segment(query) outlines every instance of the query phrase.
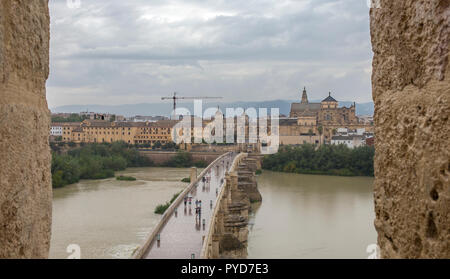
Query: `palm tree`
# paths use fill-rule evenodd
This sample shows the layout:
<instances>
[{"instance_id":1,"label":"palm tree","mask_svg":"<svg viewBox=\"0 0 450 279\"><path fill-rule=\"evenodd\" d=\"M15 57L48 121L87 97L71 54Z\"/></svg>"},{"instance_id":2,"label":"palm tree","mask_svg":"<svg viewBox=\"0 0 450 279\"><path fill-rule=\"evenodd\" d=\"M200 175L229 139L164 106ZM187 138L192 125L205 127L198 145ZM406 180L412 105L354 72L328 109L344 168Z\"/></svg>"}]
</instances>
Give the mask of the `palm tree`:
<instances>
[{"instance_id":1,"label":"palm tree","mask_svg":"<svg viewBox=\"0 0 450 279\"><path fill-rule=\"evenodd\" d=\"M323 144L322 143L323 128L323 127L322 125L318 126L318 129L317 127L320 137L319 145Z\"/></svg>"},{"instance_id":2,"label":"palm tree","mask_svg":"<svg viewBox=\"0 0 450 279\"><path fill-rule=\"evenodd\" d=\"M311 138L313 134L313 130L311 129L310 128L308 132L310 139L310 144L311 142Z\"/></svg>"}]
</instances>

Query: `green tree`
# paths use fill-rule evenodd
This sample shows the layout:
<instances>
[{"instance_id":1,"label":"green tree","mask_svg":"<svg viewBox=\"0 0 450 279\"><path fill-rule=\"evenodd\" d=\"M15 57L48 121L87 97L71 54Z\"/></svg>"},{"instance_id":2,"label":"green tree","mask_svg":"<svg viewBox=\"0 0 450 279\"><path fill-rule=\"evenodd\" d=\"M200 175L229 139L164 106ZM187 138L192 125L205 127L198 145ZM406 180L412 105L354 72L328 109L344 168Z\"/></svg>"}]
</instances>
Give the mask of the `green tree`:
<instances>
[{"instance_id":1,"label":"green tree","mask_svg":"<svg viewBox=\"0 0 450 279\"><path fill-rule=\"evenodd\" d=\"M320 136L321 135L323 134L323 126L319 125L321 126L318 126L318 130Z\"/></svg>"},{"instance_id":2,"label":"green tree","mask_svg":"<svg viewBox=\"0 0 450 279\"><path fill-rule=\"evenodd\" d=\"M168 167L174 167L178 168L187 167L191 167L194 165L193 161L192 156L191 154L183 151L178 151L176 155L169 160L165 165Z\"/></svg>"},{"instance_id":3,"label":"green tree","mask_svg":"<svg viewBox=\"0 0 450 279\"><path fill-rule=\"evenodd\" d=\"M316 149L314 145L310 144L307 144L296 147L286 146L281 147L278 153L271 155L265 156L263 160L263 168L275 171L319 174L341 175L348 176L373 176L373 170L374 148L366 146L351 149L344 145L323 145Z\"/></svg>"},{"instance_id":4,"label":"green tree","mask_svg":"<svg viewBox=\"0 0 450 279\"><path fill-rule=\"evenodd\" d=\"M61 187L65 185L74 183L82 179L101 179L115 176L113 171L123 170L128 167L152 166L153 162L147 157L140 155L137 149L123 142L117 142L110 144L106 143L102 144L89 144L71 150L65 155L61 155L54 152L52 155L52 177L55 181L53 184L54 187Z\"/></svg>"},{"instance_id":5,"label":"green tree","mask_svg":"<svg viewBox=\"0 0 450 279\"><path fill-rule=\"evenodd\" d=\"M52 174L52 187L55 188L59 188L64 186L65 185L66 185L63 179L63 171L59 170Z\"/></svg>"},{"instance_id":6,"label":"green tree","mask_svg":"<svg viewBox=\"0 0 450 279\"><path fill-rule=\"evenodd\" d=\"M156 141L153 146L154 149L159 149L163 146L162 145L160 141Z\"/></svg>"},{"instance_id":7,"label":"green tree","mask_svg":"<svg viewBox=\"0 0 450 279\"><path fill-rule=\"evenodd\" d=\"M73 113L68 117L66 117L52 116L51 121L54 123L60 123L77 122L81 122L90 117L86 116L82 116L78 114Z\"/></svg>"}]
</instances>

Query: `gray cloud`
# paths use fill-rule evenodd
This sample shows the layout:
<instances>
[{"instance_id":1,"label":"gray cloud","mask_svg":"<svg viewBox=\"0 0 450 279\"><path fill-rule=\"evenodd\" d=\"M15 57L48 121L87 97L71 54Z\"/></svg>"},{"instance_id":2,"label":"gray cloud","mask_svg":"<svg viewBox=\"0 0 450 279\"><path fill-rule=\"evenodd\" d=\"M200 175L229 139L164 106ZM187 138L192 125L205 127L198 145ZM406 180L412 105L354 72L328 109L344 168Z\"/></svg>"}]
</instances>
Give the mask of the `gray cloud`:
<instances>
[{"instance_id":1,"label":"gray cloud","mask_svg":"<svg viewBox=\"0 0 450 279\"><path fill-rule=\"evenodd\" d=\"M226 101L288 99L296 98L303 85L309 88L313 99L321 99L330 89L339 100L371 101L370 73L372 52L370 45L368 8L365 0L187 0L126 0L82 0L80 9L68 9L65 0L50 0L51 22L51 74L47 85L49 107L71 104L112 104L152 102L174 91L184 95L201 95L224 96Z\"/></svg>"}]
</instances>

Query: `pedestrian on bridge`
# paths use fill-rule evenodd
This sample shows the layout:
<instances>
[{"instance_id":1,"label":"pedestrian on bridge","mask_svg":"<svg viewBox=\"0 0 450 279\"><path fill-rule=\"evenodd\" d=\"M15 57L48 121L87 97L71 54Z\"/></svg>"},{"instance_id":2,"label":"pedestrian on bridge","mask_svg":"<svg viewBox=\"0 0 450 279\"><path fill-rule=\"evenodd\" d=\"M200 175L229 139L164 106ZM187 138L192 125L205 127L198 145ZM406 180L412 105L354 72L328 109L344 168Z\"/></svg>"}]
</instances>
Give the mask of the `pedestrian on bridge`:
<instances>
[{"instance_id":1,"label":"pedestrian on bridge","mask_svg":"<svg viewBox=\"0 0 450 279\"><path fill-rule=\"evenodd\" d=\"M196 223L197 221L199 225L200 224L201 218L201 209L200 207L196 207Z\"/></svg>"}]
</instances>

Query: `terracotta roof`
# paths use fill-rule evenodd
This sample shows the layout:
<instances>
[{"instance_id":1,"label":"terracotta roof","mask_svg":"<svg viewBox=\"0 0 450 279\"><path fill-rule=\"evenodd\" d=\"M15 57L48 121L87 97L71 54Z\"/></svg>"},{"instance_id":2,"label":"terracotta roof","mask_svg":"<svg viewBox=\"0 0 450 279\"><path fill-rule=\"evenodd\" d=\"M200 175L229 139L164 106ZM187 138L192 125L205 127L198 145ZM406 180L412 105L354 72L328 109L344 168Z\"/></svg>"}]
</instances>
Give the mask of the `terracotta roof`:
<instances>
[{"instance_id":1,"label":"terracotta roof","mask_svg":"<svg viewBox=\"0 0 450 279\"><path fill-rule=\"evenodd\" d=\"M171 128L181 121L175 120L162 120L155 122L151 122L150 121L149 126L154 127L156 127Z\"/></svg>"},{"instance_id":2,"label":"terracotta roof","mask_svg":"<svg viewBox=\"0 0 450 279\"><path fill-rule=\"evenodd\" d=\"M111 126L111 122L107 121L99 120L85 120L82 125L82 126L99 127L109 127Z\"/></svg>"},{"instance_id":3,"label":"terracotta roof","mask_svg":"<svg viewBox=\"0 0 450 279\"><path fill-rule=\"evenodd\" d=\"M115 125L117 127L144 127L148 126L146 122L116 122Z\"/></svg>"},{"instance_id":4,"label":"terracotta roof","mask_svg":"<svg viewBox=\"0 0 450 279\"><path fill-rule=\"evenodd\" d=\"M307 111L314 112L319 112L321 108L321 104L319 103L292 103L291 108L291 112L302 113Z\"/></svg>"},{"instance_id":5,"label":"terracotta roof","mask_svg":"<svg viewBox=\"0 0 450 279\"><path fill-rule=\"evenodd\" d=\"M279 119L279 125L282 126L288 126L297 125L297 119L291 118L288 118L284 119Z\"/></svg>"},{"instance_id":6,"label":"terracotta roof","mask_svg":"<svg viewBox=\"0 0 450 279\"><path fill-rule=\"evenodd\" d=\"M52 122L51 125L52 127L59 126L61 127L64 126L64 123L56 122Z\"/></svg>"},{"instance_id":7,"label":"terracotta roof","mask_svg":"<svg viewBox=\"0 0 450 279\"><path fill-rule=\"evenodd\" d=\"M81 124L81 122L65 122L63 123L59 123L63 125L61 126L65 126L74 127L74 126L79 127Z\"/></svg>"},{"instance_id":8,"label":"terracotta roof","mask_svg":"<svg viewBox=\"0 0 450 279\"><path fill-rule=\"evenodd\" d=\"M170 128L174 126L175 124L179 122L180 121L174 120L163 120L155 122L112 122L100 120L88 120L80 126L87 127L140 127L157 127Z\"/></svg>"}]
</instances>

